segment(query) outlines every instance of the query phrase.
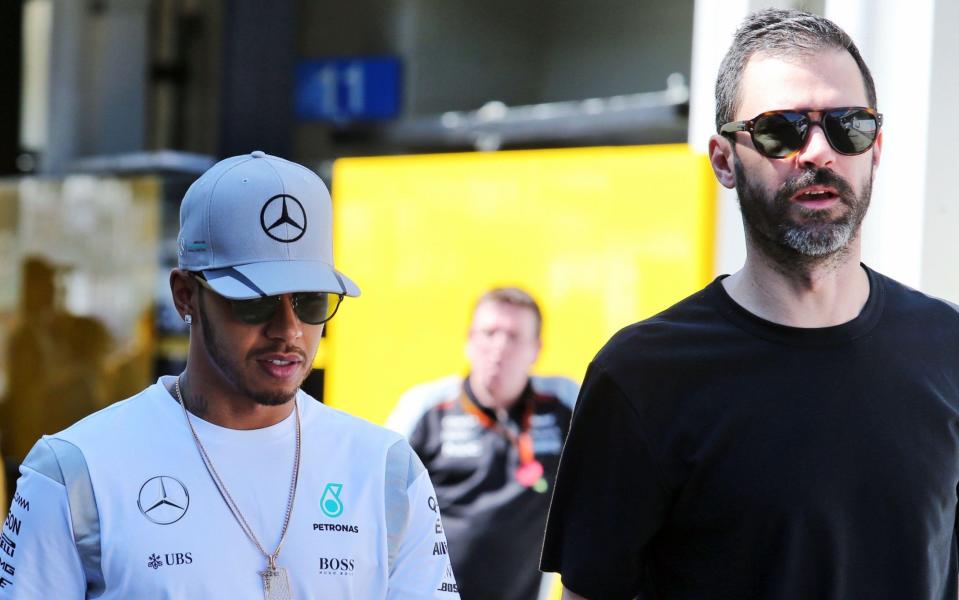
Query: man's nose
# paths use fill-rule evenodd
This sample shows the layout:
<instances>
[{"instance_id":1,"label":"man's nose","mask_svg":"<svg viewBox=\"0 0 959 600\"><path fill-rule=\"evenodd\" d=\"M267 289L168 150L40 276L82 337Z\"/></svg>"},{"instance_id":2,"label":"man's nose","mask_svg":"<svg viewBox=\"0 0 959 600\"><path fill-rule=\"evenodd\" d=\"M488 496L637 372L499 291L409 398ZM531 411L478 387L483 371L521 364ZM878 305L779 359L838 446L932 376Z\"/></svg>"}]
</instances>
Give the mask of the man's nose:
<instances>
[{"instance_id":1,"label":"man's nose","mask_svg":"<svg viewBox=\"0 0 959 600\"><path fill-rule=\"evenodd\" d=\"M489 337L489 346L492 351L498 354L503 352L510 343L510 337L508 333L500 331L492 333Z\"/></svg>"},{"instance_id":2,"label":"man's nose","mask_svg":"<svg viewBox=\"0 0 959 600\"><path fill-rule=\"evenodd\" d=\"M797 160L801 166L805 168L814 167L823 167L831 165L836 160L836 152L829 143L823 127L821 123L816 122L810 124L804 144L797 154Z\"/></svg>"},{"instance_id":3,"label":"man's nose","mask_svg":"<svg viewBox=\"0 0 959 600\"><path fill-rule=\"evenodd\" d=\"M286 294L281 297L280 303L272 318L267 324L267 336L273 339L292 340L302 337L303 333L303 325L299 318L294 311L291 295Z\"/></svg>"}]
</instances>

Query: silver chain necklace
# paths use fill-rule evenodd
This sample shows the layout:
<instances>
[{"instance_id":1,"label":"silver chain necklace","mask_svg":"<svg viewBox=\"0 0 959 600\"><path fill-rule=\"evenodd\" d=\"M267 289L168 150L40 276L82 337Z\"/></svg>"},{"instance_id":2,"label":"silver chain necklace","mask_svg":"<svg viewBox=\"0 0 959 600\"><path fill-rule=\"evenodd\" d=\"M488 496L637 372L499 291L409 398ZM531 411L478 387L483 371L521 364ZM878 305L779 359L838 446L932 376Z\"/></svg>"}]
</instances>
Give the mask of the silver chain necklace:
<instances>
[{"instance_id":1,"label":"silver chain necklace","mask_svg":"<svg viewBox=\"0 0 959 600\"><path fill-rule=\"evenodd\" d=\"M175 392L205 466L220 494L243 531L267 560L267 568L259 573L263 580L265 600L292 600L292 592L287 570L276 565L276 561L285 540L293 509L297 486L301 452L301 425L297 401L294 396L295 430L295 455L293 471L281 535L276 548L272 553L267 553L230 494L200 440L187 411L180 390L180 376L176 376L175 385Z\"/></svg>"}]
</instances>

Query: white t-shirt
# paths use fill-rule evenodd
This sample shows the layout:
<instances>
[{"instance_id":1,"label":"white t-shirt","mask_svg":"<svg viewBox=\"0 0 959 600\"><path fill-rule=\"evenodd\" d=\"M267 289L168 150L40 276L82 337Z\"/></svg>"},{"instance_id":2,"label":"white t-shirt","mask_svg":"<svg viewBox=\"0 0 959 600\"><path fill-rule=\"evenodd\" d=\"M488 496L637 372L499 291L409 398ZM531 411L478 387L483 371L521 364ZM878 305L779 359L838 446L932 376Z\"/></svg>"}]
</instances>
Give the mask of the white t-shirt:
<instances>
[{"instance_id":1,"label":"white t-shirt","mask_svg":"<svg viewBox=\"0 0 959 600\"><path fill-rule=\"evenodd\" d=\"M180 407L160 380L139 394L96 413L58 434L42 438L24 462L0 542L0 598L180 599L187 598L262 599L266 560L237 523L204 466ZM301 392L297 396L301 417L301 465L293 514L277 565L287 569L295 599L458 599L433 488L425 470L402 436L330 408ZM294 460L294 416L270 427L246 431L223 428L191 416L197 433L236 504L268 553L276 547L282 528Z\"/></svg>"}]
</instances>

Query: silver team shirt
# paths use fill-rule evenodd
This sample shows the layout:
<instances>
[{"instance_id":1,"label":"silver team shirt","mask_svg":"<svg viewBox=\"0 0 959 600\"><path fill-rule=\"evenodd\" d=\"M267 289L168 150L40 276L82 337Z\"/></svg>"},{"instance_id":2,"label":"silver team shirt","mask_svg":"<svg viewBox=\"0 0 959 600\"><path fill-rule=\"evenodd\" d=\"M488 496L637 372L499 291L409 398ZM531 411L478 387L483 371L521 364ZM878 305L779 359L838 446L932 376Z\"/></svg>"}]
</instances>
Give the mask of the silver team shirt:
<instances>
[{"instance_id":1,"label":"silver team shirt","mask_svg":"<svg viewBox=\"0 0 959 600\"><path fill-rule=\"evenodd\" d=\"M58 434L41 439L24 462L13 501L0 536L0 598L115 599L175 599L186 598L263 599L260 574L267 562L235 521L203 465L180 407L160 380L136 396L99 411ZM458 599L433 486L422 464L400 435L323 405L301 391L297 398L302 419L302 456L297 495L287 537L277 563L288 570L296 599ZM197 431L233 498L266 549L273 550L280 537L295 452L293 416L273 426L249 432L227 429L193 418Z\"/></svg>"}]
</instances>

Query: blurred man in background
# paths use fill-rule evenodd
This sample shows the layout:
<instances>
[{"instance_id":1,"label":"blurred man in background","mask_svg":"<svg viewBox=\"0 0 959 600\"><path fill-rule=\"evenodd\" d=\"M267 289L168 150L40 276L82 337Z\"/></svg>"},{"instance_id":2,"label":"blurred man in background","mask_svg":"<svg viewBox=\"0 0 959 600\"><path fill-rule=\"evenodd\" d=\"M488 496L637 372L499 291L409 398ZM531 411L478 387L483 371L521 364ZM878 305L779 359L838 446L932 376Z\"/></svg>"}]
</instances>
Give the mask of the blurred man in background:
<instances>
[{"instance_id":1,"label":"blurred man in background","mask_svg":"<svg viewBox=\"0 0 959 600\"><path fill-rule=\"evenodd\" d=\"M466 377L453 376L417 386L403 395L386 425L406 435L428 469L435 486L461 596L464 600L533 600L547 587L537 567L551 486L579 386L566 378L530 376L530 371L541 350L542 313L533 298L520 288L496 288L482 295L476 303L466 345L470 371Z\"/></svg>"},{"instance_id":2,"label":"blurred man in background","mask_svg":"<svg viewBox=\"0 0 959 600\"><path fill-rule=\"evenodd\" d=\"M108 404L107 392L108 384L105 366L112 340L105 326L95 318L73 314L65 308L60 286L58 269L52 261L39 256L29 256L23 261L20 306L15 326L6 342L6 393L0 406L0 446L8 460L18 465L24 458L41 435L58 431Z\"/></svg>"},{"instance_id":3,"label":"blurred man in background","mask_svg":"<svg viewBox=\"0 0 959 600\"><path fill-rule=\"evenodd\" d=\"M748 16L722 63L716 87L716 133L709 142L710 161L720 184L737 190L746 234L746 265L656 316L622 330L601 350L589 368L563 456L549 518L542 563L544 570L561 572L566 598L784 600L875 598L937 600L957 598L956 514L959 465L959 314L956 307L908 288L862 265L860 233L882 149L881 121L870 71L850 37L828 19L801 11L769 9ZM907 211L912 198L894 198ZM898 115L906 128L915 115Z\"/></svg>"}]
</instances>

